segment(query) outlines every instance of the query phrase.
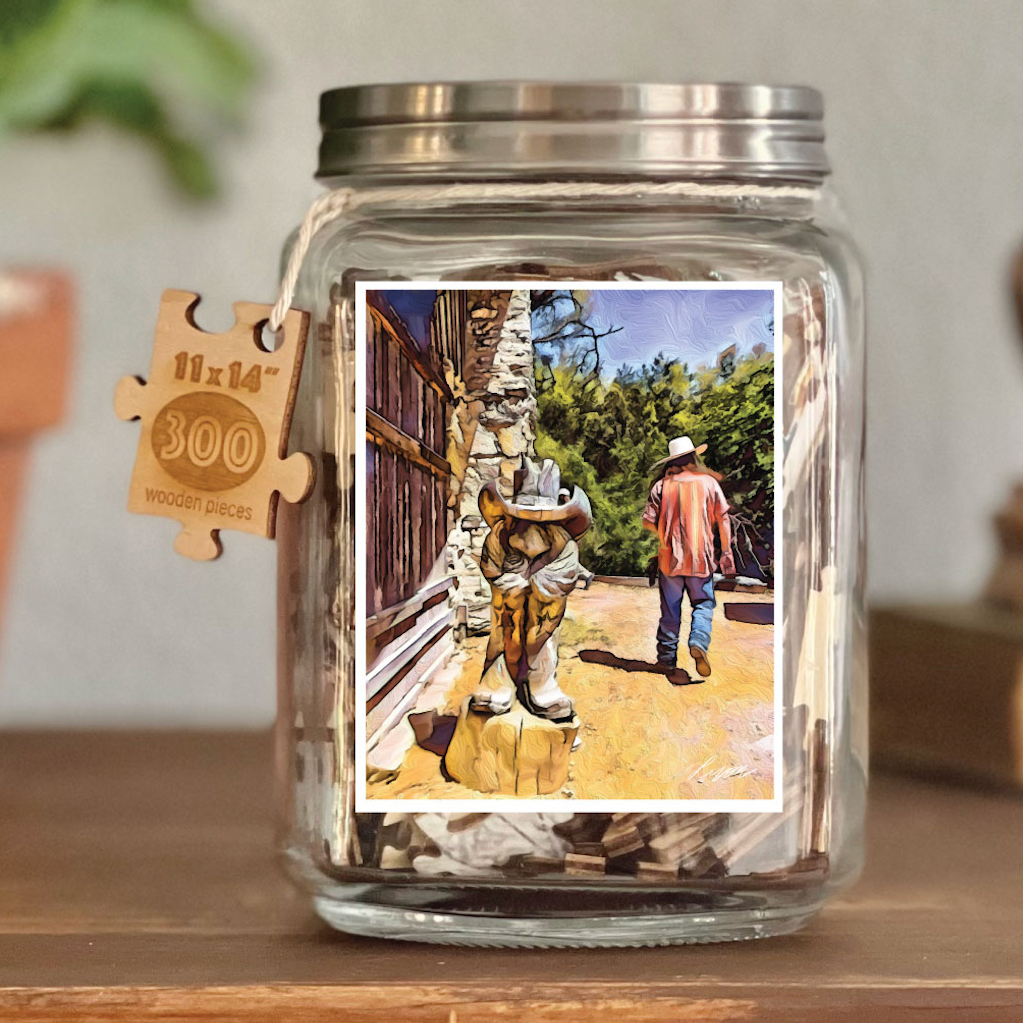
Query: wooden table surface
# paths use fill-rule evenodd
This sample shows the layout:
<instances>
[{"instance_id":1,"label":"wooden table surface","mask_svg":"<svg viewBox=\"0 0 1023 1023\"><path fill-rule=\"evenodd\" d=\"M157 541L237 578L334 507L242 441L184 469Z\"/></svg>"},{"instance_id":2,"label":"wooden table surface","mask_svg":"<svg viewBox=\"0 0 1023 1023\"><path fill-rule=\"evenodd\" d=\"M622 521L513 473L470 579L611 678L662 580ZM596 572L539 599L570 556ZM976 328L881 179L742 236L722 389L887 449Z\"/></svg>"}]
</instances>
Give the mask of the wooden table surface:
<instances>
[{"instance_id":1,"label":"wooden table surface","mask_svg":"<svg viewBox=\"0 0 1023 1023\"><path fill-rule=\"evenodd\" d=\"M915 1020L928 1008L928 1020L1023 1020L1023 800L885 777L873 779L867 870L862 881L801 935L740 944L640 950L485 951L349 938L327 930L281 877L272 854L270 740L264 735L209 733L107 733L0 733L0 1020L322 1020L460 1023L486 1019L584 1021L607 1017L618 1023L660 1020Z\"/></svg>"}]
</instances>

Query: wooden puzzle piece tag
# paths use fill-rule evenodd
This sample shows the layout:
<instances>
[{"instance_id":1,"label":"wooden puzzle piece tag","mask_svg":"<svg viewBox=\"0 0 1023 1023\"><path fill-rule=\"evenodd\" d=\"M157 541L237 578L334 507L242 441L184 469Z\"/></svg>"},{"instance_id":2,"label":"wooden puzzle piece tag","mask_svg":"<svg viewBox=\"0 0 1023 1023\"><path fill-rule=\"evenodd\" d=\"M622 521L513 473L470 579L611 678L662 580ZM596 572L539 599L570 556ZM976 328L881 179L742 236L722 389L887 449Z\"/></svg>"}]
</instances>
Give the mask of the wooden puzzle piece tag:
<instances>
[{"instance_id":1,"label":"wooden puzzle piece tag","mask_svg":"<svg viewBox=\"0 0 1023 1023\"><path fill-rule=\"evenodd\" d=\"M212 560L221 554L220 529L233 529L272 538L274 534L278 495L291 503L303 501L313 488L314 470L310 456L300 453L285 457L308 328L309 314L291 309L282 324L283 342L269 353L258 341L271 307L247 302L234 303L236 323L226 334L210 334L197 327L192 317L200 296L186 291L166 290L162 296L148 380L126 376L116 385L115 410L120 419L141 419L142 427L127 505L130 511L176 519L183 527L175 542L176 552L197 560Z\"/></svg>"}]
</instances>

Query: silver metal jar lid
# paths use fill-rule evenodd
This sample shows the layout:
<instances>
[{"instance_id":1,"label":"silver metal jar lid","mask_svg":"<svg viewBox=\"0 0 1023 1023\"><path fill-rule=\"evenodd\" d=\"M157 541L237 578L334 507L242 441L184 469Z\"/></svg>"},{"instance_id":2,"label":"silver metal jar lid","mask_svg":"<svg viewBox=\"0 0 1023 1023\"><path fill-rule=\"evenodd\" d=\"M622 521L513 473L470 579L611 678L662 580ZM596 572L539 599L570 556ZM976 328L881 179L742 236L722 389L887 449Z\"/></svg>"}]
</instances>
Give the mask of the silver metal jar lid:
<instances>
[{"instance_id":1,"label":"silver metal jar lid","mask_svg":"<svg viewBox=\"0 0 1023 1023\"><path fill-rule=\"evenodd\" d=\"M436 180L570 178L689 178L816 182L830 172L824 148L822 95L810 87L736 84L650 84L484 81L480 82L361 85L327 91L320 98L320 121L323 131L317 175Z\"/></svg>"}]
</instances>

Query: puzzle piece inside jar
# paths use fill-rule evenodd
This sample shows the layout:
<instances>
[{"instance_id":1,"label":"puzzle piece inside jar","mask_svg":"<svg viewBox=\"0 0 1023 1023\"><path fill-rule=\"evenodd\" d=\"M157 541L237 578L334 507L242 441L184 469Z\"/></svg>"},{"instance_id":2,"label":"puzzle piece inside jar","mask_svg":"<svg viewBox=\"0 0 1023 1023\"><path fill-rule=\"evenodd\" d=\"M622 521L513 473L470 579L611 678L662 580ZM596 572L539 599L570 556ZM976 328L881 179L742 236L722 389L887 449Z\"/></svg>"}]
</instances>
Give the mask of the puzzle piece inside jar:
<instances>
[{"instance_id":1,"label":"puzzle piece inside jar","mask_svg":"<svg viewBox=\"0 0 1023 1023\"><path fill-rule=\"evenodd\" d=\"M524 281L545 280L626 281L699 280L720 280L720 274L704 261L691 260L683 266L672 265L657 260L652 256L581 264L567 264L531 262L486 264L469 269L463 273L474 280Z\"/></svg>"},{"instance_id":2,"label":"puzzle piece inside jar","mask_svg":"<svg viewBox=\"0 0 1023 1023\"><path fill-rule=\"evenodd\" d=\"M513 859L529 855L548 856L561 861L570 848L568 842L554 834L554 826L566 822L572 815L567 813L529 814L468 813L429 813L409 814L393 813L385 816L378 837L379 866L384 869L412 869L417 873L430 875L489 876Z\"/></svg>"},{"instance_id":3,"label":"puzzle piece inside jar","mask_svg":"<svg viewBox=\"0 0 1023 1023\"><path fill-rule=\"evenodd\" d=\"M178 553L197 560L211 560L221 553L219 530L230 529L274 537L278 496L292 503L304 500L313 488L313 463L307 454L285 455L308 329L308 313L289 310L281 329L281 344L268 352L259 341L271 307L247 302L234 303L236 324L224 334L207 333L196 326L193 315L200 296L186 291L167 290L162 297L148 380L126 376L117 383L114 408L121 419L141 419L142 427L129 496L129 511L177 519L183 527L174 544Z\"/></svg>"}]
</instances>

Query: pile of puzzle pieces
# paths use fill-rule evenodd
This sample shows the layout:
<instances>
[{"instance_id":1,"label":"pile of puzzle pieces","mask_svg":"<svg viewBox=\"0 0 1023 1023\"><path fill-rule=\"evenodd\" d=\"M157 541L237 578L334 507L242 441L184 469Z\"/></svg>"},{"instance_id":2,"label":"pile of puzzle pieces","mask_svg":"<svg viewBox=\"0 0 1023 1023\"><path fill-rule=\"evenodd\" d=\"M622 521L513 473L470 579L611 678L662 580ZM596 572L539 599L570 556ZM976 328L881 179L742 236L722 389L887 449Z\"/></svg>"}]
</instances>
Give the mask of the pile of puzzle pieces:
<instances>
[{"instance_id":1,"label":"pile of puzzle pieces","mask_svg":"<svg viewBox=\"0 0 1023 1023\"><path fill-rule=\"evenodd\" d=\"M690 877L721 877L727 872L724 861L714 852L714 839L723 833L729 818L727 814L590 813L499 814L493 813L436 814L390 813L384 816L377 837L376 863L384 870L412 870L419 874L466 876L512 876L620 874L654 881Z\"/></svg>"}]
</instances>

